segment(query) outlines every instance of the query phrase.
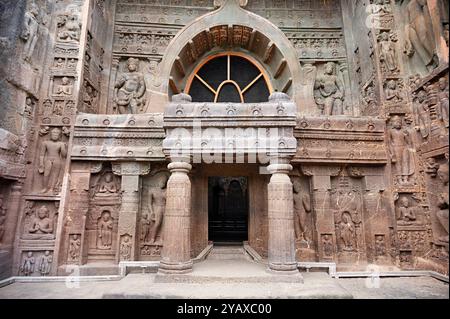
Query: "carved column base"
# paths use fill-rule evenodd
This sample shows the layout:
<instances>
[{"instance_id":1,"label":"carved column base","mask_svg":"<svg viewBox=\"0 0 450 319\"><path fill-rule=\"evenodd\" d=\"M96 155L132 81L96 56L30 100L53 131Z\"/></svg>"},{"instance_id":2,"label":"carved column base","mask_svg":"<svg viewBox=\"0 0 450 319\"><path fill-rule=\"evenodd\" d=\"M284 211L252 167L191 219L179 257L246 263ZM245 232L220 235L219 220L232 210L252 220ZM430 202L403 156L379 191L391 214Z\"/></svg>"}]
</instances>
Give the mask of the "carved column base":
<instances>
[{"instance_id":1,"label":"carved column base","mask_svg":"<svg viewBox=\"0 0 450 319\"><path fill-rule=\"evenodd\" d=\"M173 262L173 263L166 261L161 261L160 266L158 272L164 274L183 274L192 272L193 263L191 259L190 261L184 262Z\"/></svg>"}]
</instances>

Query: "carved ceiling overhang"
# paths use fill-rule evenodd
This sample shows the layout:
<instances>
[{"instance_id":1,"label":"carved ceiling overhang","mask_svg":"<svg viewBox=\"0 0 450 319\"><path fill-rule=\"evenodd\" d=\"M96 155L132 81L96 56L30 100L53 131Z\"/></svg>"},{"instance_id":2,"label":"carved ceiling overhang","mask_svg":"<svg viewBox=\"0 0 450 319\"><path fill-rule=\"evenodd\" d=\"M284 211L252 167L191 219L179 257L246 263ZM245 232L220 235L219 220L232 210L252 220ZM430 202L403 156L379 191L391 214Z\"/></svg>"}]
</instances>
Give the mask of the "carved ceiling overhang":
<instances>
[{"instance_id":1,"label":"carved ceiling overhang","mask_svg":"<svg viewBox=\"0 0 450 319\"><path fill-rule=\"evenodd\" d=\"M168 105L164 114L164 125L167 135L163 143L163 151L168 158L210 154L219 155L255 154L266 156L274 156L289 157L295 155L297 144L294 134L294 128L296 124L296 104L289 100L273 100L266 103L194 103L177 99Z\"/></svg>"},{"instance_id":2,"label":"carved ceiling overhang","mask_svg":"<svg viewBox=\"0 0 450 319\"><path fill-rule=\"evenodd\" d=\"M299 116L297 120L297 124L294 135L299 141L297 152L292 162L305 163L331 163L354 164L387 164L388 158L385 143L385 135L386 125L384 120L372 118L336 117L325 117Z\"/></svg>"},{"instance_id":3,"label":"carved ceiling overhang","mask_svg":"<svg viewBox=\"0 0 450 319\"><path fill-rule=\"evenodd\" d=\"M162 151L162 142L165 136L163 125L163 114L117 115L105 115L79 114L76 119L72 150L71 151L71 160L87 160L98 161L102 160L121 161L157 161L164 160L164 155Z\"/></svg>"}]
</instances>

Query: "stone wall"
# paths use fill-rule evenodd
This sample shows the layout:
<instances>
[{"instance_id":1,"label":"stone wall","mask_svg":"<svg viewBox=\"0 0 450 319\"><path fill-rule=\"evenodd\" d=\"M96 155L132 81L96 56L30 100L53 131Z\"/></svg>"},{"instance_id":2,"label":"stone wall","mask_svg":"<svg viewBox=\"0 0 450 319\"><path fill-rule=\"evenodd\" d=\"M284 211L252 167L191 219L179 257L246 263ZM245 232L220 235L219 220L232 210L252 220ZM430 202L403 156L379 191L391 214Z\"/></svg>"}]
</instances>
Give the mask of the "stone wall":
<instances>
[{"instance_id":1,"label":"stone wall","mask_svg":"<svg viewBox=\"0 0 450 319\"><path fill-rule=\"evenodd\" d=\"M274 89L288 94L296 109L297 117L293 136L297 141L297 153L290 158L297 259L304 261L335 261L343 269L364 269L369 263L404 269L433 269L448 274L448 2L443 0L388 0L330 1L257 0L237 1L190 0L144 0L8 1L0 1L0 177L0 279L13 275L38 276L64 274L68 264L95 268L98 263L114 268L122 260L159 260L164 246L162 235L170 157L164 153L163 141L170 128L166 119L205 117L217 122L212 105L201 106L179 98L195 67L216 54L231 51L247 55L259 63L267 74ZM207 177L219 174L249 176L249 244L264 256L268 255L269 221L267 188L270 177L258 173L256 164L227 165L195 163L189 173L192 187L190 254L193 258L208 245ZM235 116L247 106L228 104L226 116ZM266 116L264 103L249 107L254 116ZM254 127L258 121L249 117L239 123ZM274 102L281 113L285 110L284 102Z\"/></svg>"}]
</instances>

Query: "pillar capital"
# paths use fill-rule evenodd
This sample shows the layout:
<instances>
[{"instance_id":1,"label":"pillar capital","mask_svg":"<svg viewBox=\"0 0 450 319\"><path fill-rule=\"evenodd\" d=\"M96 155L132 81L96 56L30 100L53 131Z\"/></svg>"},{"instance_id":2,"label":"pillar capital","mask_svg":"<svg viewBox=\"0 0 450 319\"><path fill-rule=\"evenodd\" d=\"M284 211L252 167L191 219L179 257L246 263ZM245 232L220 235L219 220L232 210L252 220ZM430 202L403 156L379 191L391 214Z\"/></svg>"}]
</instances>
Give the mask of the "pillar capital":
<instances>
[{"instance_id":1,"label":"pillar capital","mask_svg":"<svg viewBox=\"0 0 450 319\"><path fill-rule=\"evenodd\" d=\"M291 158L292 157L271 157L270 160L270 164L267 168L268 171L272 174L288 174L293 170L293 166L290 164Z\"/></svg>"},{"instance_id":2,"label":"pillar capital","mask_svg":"<svg viewBox=\"0 0 450 319\"><path fill-rule=\"evenodd\" d=\"M175 172L179 172L186 173L186 174L190 172L192 168L192 165L186 162L173 162L168 165L168 169L173 173Z\"/></svg>"}]
</instances>

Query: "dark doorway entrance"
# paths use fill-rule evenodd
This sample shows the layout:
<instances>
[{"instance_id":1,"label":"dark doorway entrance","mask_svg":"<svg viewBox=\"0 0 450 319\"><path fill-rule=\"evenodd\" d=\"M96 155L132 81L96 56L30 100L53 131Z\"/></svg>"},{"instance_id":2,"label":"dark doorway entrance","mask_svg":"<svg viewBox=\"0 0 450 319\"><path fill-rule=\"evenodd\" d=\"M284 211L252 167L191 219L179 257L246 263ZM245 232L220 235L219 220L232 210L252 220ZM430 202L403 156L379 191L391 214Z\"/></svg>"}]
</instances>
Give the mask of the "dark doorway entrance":
<instances>
[{"instance_id":1,"label":"dark doorway entrance","mask_svg":"<svg viewBox=\"0 0 450 319\"><path fill-rule=\"evenodd\" d=\"M208 184L209 237L209 240L217 242L241 242L248 239L248 184L247 177L209 177Z\"/></svg>"}]
</instances>

